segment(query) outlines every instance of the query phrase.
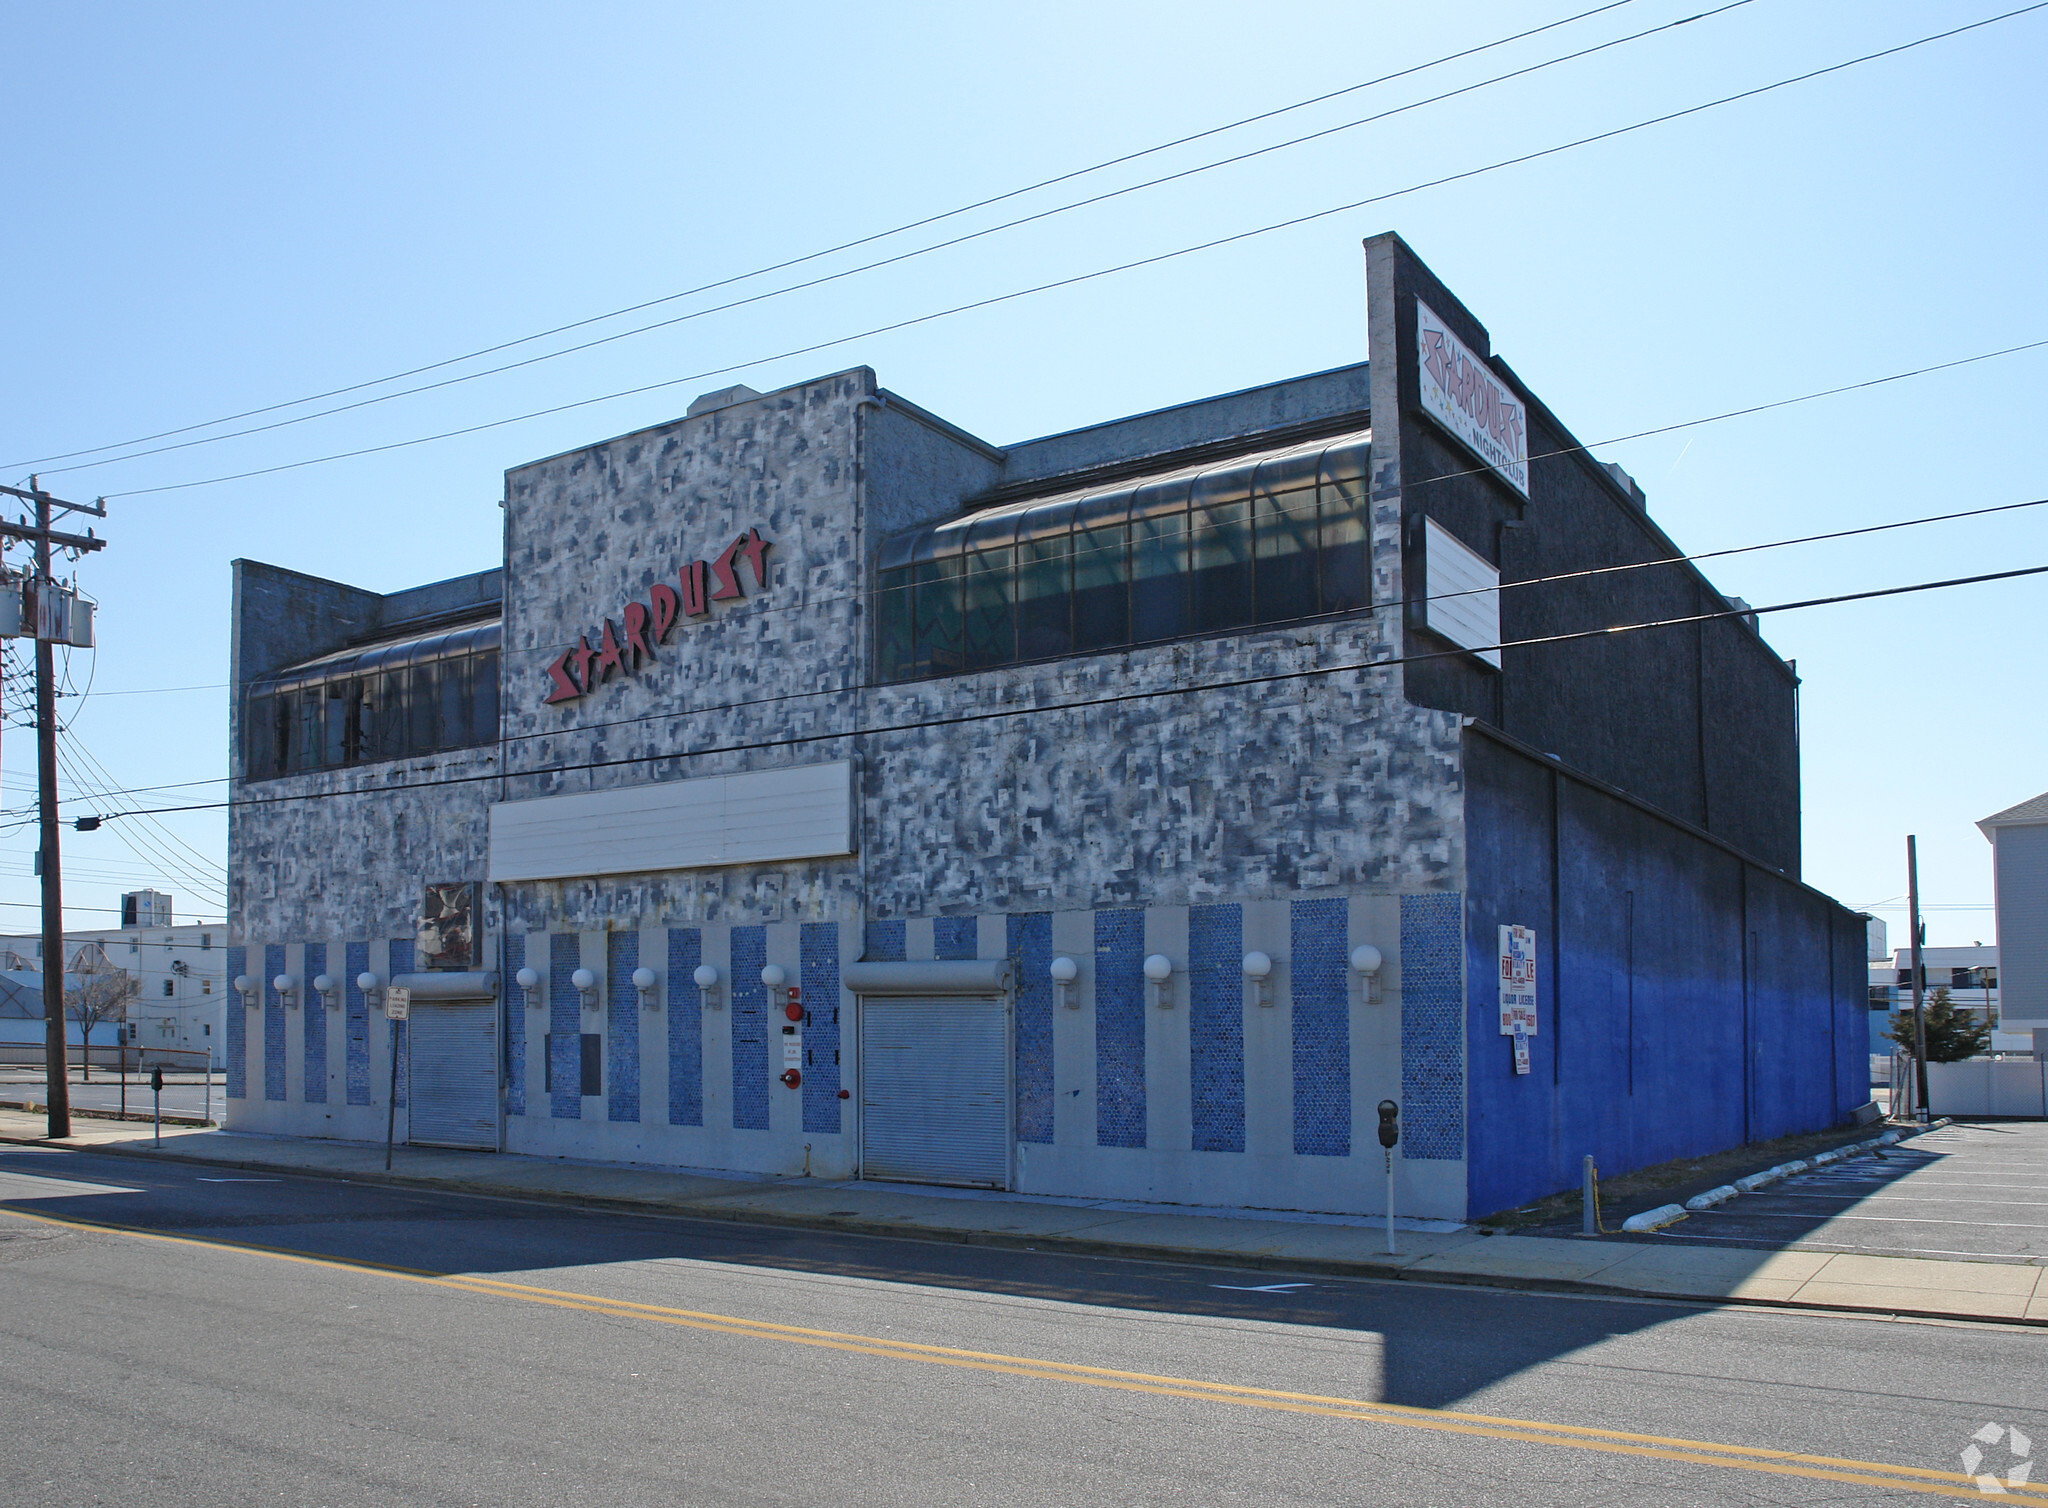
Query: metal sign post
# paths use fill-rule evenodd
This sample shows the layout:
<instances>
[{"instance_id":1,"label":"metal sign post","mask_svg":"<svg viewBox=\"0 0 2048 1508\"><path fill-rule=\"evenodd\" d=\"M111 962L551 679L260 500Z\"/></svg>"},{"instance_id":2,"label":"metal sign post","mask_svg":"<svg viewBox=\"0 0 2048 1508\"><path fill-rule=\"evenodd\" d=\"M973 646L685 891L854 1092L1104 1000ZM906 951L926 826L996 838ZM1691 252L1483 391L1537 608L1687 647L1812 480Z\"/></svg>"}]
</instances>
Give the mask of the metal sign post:
<instances>
[{"instance_id":1,"label":"metal sign post","mask_svg":"<svg viewBox=\"0 0 2048 1508\"><path fill-rule=\"evenodd\" d=\"M387 1100L387 1122L386 1171L391 1170L395 1129L396 1076L398 1068L398 1026L409 1018L410 990L402 987L387 987L384 993L384 1011L390 1026L391 1049L389 1090Z\"/></svg>"}]
</instances>

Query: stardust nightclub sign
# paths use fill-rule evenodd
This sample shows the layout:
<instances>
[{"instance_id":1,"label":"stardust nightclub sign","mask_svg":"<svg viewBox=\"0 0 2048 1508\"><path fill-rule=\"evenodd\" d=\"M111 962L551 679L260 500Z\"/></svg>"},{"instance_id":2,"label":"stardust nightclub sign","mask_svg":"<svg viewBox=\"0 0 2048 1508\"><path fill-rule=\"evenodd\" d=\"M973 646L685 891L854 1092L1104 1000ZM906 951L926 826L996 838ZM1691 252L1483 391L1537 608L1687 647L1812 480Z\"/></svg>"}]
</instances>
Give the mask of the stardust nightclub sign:
<instances>
[{"instance_id":1,"label":"stardust nightclub sign","mask_svg":"<svg viewBox=\"0 0 2048 1508\"><path fill-rule=\"evenodd\" d=\"M679 620L709 616L713 603L743 599L741 562L751 570L758 589L766 586L767 554L773 544L752 527L712 561L694 561L681 568L675 585L659 581L649 589L647 601L630 601L620 610L618 626L607 616L596 635L598 642L594 648L587 632L546 668L550 689L544 703L554 704L583 698L615 674L624 675L656 657L654 648L665 641Z\"/></svg>"},{"instance_id":2,"label":"stardust nightclub sign","mask_svg":"<svg viewBox=\"0 0 2048 1508\"><path fill-rule=\"evenodd\" d=\"M1521 401L1428 307L1417 300L1418 373L1422 408L1525 498L1529 496L1526 411Z\"/></svg>"}]
</instances>

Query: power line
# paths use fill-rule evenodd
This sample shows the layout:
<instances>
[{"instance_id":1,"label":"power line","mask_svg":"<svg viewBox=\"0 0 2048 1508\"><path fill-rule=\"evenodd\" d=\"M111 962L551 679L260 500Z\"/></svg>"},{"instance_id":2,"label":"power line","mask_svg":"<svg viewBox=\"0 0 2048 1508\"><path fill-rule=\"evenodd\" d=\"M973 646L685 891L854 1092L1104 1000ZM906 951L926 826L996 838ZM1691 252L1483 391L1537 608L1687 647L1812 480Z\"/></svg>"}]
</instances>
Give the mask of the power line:
<instances>
[{"instance_id":1,"label":"power line","mask_svg":"<svg viewBox=\"0 0 2048 1508\"><path fill-rule=\"evenodd\" d=\"M2048 564L1784 602L1556 633L1483 645L1239 677L1048 704L1006 707L879 726L869 726L692 749L670 750L514 771L499 769L469 775L268 797L242 797L226 801L149 809L161 813L292 804L310 800L370 796L636 765L663 760L694 759L864 738L1030 716L1092 710L1100 707L1317 678L1357 671L1377 671L1476 653L1548 646L1632 633L2046 575Z\"/></svg>"},{"instance_id":2,"label":"power line","mask_svg":"<svg viewBox=\"0 0 2048 1508\"><path fill-rule=\"evenodd\" d=\"M630 338L841 281L1132 194L1289 149L1523 77L1752 4L1756 0L1731 0L1718 8L1575 51L1334 126L1060 205L879 259L504 364L256 426L58 468L57 473L89 469L265 433L521 369Z\"/></svg>"},{"instance_id":3,"label":"power line","mask_svg":"<svg viewBox=\"0 0 2048 1508\"><path fill-rule=\"evenodd\" d=\"M2035 499L1937 514L1700 552L1499 582L1499 591L1605 576L1854 537L2048 506L2048 496ZM843 695L856 687L825 687L751 698L743 702L691 706L683 709L504 736L494 741L500 745L602 731L671 719L684 713L698 717L744 708L757 709L791 701ZM231 776L136 788L119 788L65 798L69 805L85 804L97 796L129 795L234 782ZM786 607L758 609L763 613L810 612L833 603L873 595L873 588L859 593L821 598ZM1427 595L1417 599L1427 605L1489 590L1480 588ZM528 652L538 654L562 646L549 644ZM1382 609L1398 605L1384 602L1375 606ZM0 818L15 814L0 810Z\"/></svg>"},{"instance_id":4,"label":"power line","mask_svg":"<svg viewBox=\"0 0 2048 1508\"><path fill-rule=\"evenodd\" d=\"M1371 79L1066 172L895 227L749 271L389 375L168 430L31 461L9 463L9 467L27 467L155 441L407 379L565 333L800 266L1135 161L1477 55L1632 4L1635 0L1613 0L1567 17Z\"/></svg>"},{"instance_id":5,"label":"power line","mask_svg":"<svg viewBox=\"0 0 2048 1508\"><path fill-rule=\"evenodd\" d=\"M1643 130L1893 56L2046 8L2048 0L2036 0L2033 4L1696 105L1466 170L1165 252L879 325L858 332L703 371L431 434L207 478L111 493L109 497L136 497L227 483L438 442L743 371L751 367L807 355L962 314L1144 268L1314 222L1432 188L1467 180Z\"/></svg>"}]
</instances>

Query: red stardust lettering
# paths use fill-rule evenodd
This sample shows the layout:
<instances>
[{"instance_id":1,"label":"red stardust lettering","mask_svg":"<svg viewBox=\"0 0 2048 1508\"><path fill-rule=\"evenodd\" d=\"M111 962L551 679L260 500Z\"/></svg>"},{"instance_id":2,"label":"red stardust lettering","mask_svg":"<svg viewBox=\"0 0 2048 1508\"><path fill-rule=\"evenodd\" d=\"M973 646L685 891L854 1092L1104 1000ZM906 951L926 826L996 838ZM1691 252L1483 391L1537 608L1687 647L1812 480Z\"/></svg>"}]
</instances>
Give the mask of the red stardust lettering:
<instances>
[{"instance_id":1,"label":"red stardust lettering","mask_svg":"<svg viewBox=\"0 0 2048 1508\"><path fill-rule=\"evenodd\" d=\"M648 609L639 602L631 602L626 605L622 612L625 646L631 657L630 662L632 668L637 668L643 660L653 659L653 654L646 637L646 631L650 618Z\"/></svg>"},{"instance_id":2,"label":"red stardust lettering","mask_svg":"<svg viewBox=\"0 0 2048 1508\"><path fill-rule=\"evenodd\" d=\"M743 598L743 592L735 572L735 559L745 540L743 536L729 546L712 564L711 569L718 583L717 588L709 595L712 602Z\"/></svg>"},{"instance_id":3,"label":"red stardust lettering","mask_svg":"<svg viewBox=\"0 0 2048 1508\"><path fill-rule=\"evenodd\" d=\"M750 528L741 546L741 551L749 561L756 577L758 587L766 589L766 555L772 544L762 537L757 528Z\"/></svg>"},{"instance_id":4,"label":"red stardust lettering","mask_svg":"<svg viewBox=\"0 0 2048 1508\"><path fill-rule=\"evenodd\" d=\"M596 684L601 684L615 671L623 673L625 668L619 644L610 619L605 619L600 649L596 664Z\"/></svg>"},{"instance_id":5,"label":"red stardust lettering","mask_svg":"<svg viewBox=\"0 0 2048 1508\"><path fill-rule=\"evenodd\" d=\"M680 601L675 591L664 583L656 583L650 590L650 599L652 606L652 642L660 643L665 641L675 622L680 610Z\"/></svg>"},{"instance_id":6,"label":"red stardust lettering","mask_svg":"<svg viewBox=\"0 0 2048 1508\"><path fill-rule=\"evenodd\" d=\"M583 636L579 636L578 645L570 653L570 657L575 667L573 678L580 689L579 694L587 694L593 684L591 677L591 664L596 652L592 650Z\"/></svg>"},{"instance_id":7,"label":"red stardust lettering","mask_svg":"<svg viewBox=\"0 0 2048 1508\"><path fill-rule=\"evenodd\" d=\"M684 615L690 617L699 617L709 613L708 586L708 567L704 561L692 561L683 568L680 574L681 596L681 608Z\"/></svg>"},{"instance_id":8,"label":"red stardust lettering","mask_svg":"<svg viewBox=\"0 0 2048 1508\"><path fill-rule=\"evenodd\" d=\"M572 680L568 668L575 651L567 650L546 668L553 688L545 700L548 705L578 698L584 694L582 688Z\"/></svg>"}]
</instances>

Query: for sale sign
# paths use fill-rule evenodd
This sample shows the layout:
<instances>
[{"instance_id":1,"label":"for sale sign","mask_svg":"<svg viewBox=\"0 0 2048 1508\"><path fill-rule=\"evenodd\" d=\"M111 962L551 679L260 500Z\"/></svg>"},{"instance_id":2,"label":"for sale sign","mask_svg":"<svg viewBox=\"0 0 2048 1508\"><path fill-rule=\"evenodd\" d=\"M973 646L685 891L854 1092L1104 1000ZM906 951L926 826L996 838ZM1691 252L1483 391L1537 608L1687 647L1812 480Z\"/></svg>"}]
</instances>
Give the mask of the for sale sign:
<instances>
[{"instance_id":1,"label":"for sale sign","mask_svg":"<svg viewBox=\"0 0 2048 1508\"><path fill-rule=\"evenodd\" d=\"M1516 924L1499 926L1499 1030L1502 1035L1536 1035L1538 1031L1537 1002L1537 963L1536 934L1532 929Z\"/></svg>"}]
</instances>

